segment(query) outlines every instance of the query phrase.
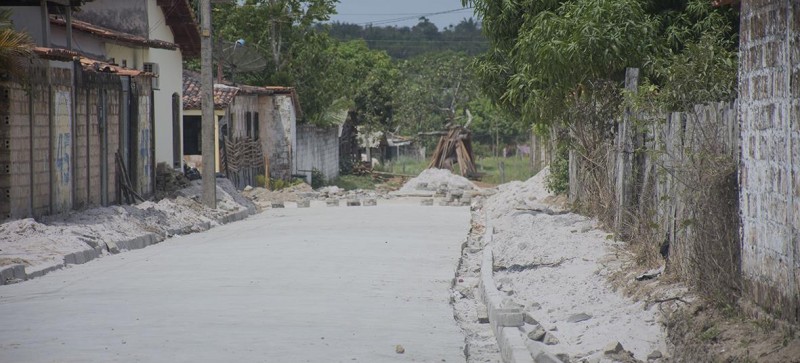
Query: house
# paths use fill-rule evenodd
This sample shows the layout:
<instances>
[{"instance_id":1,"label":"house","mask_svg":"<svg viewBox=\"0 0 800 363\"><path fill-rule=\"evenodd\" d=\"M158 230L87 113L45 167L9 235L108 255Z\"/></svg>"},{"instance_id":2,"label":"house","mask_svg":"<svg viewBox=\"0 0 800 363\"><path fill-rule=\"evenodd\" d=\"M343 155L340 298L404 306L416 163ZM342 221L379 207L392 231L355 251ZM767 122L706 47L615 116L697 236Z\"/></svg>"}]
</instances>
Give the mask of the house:
<instances>
[{"instance_id":1,"label":"house","mask_svg":"<svg viewBox=\"0 0 800 363\"><path fill-rule=\"evenodd\" d=\"M189 0L94 0L81 6L81 11L74 14L77 24L87 32L103 41L103 57L128 68L139 69L156 74L153 84L153 111L155 119L155 163L165 162L174 167L179 167L182 159L181 150L181 104L183 86L182 73L184 59L200 56L200 32ZM85 30L84 23L94 27ZM82 45L79 41L75 45Z\"/></svg>"},{"instance_id":2,"label":"house","mask_svg":"<svg viewBox=\"0 0 800 363\"><path fill-rule=\"evenodd\" d=\"M168 138L180 134L179 122L165 122L180 119L180 79L175 93L173 85L165 86L164 78L157 77L157 67L147 67L144 61L166 59L167 67L180 66L183 49L190 54L199 42L199 31L193 32L197 41L179 45L170 41L181 38L153 39L149 33L190 34L174 14L166 17L160 1L145 1L147 14L162 12L162 19L170 30L149 28L146 37L96 25L102 14L98 14L88 22L72 10L81 2L72 0L16 0L4 2L2 8L10 9L15 30L29 33L36 44L36 58L30 60L27 71L28 77L7 76L0 80L0 117L6 121L0 124L0 135L7 147L0 150L0 219L11 218L37 217L90 206L105 205L145 198L155 191L156 149L168 149L169 160L175 156L172 140L166 147L157 146L159 128L169 127ZM172 91L166 102L155 100L159 85L164 94ZM170 106L165 113L154 108L160 104ZM173 7L174 12L190 9L184 0L185 8ZM124 58L124 52L134 55L130 60ZM85 10L93 3L80 6ZM135 18L139 13L126 14Z\"/></svg>"},{"instance_id":3,"label":"house","mask_svg":"<svg viewBox=\"0 0 800 363\"><path fill-rule=\"evenodd\" d=\"M310 177L312 169L320 170L327 179L338 177L338 137L336 128L328 129L297 123L302 114L296 90L288 87L261 87L216 83L214 87L216 171L226 174L237 187L243 188L247 185L255 185L256 176L265 175L268 168L270 178L287 180L295 176ZM202 166L201 143L201 105L199 73L184 70L184 141L184 161L197 167Z\"/></svg>"}]
</instances>

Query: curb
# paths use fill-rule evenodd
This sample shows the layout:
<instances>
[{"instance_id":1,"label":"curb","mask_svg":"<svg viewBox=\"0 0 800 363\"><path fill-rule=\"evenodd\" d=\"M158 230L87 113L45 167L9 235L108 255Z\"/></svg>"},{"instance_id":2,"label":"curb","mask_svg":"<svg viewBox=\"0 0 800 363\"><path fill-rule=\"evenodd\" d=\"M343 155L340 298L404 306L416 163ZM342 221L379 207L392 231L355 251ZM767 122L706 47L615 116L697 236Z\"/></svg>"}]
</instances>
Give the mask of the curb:
<instances>
[{"instance_id":1,"label":"curb","mask_svg":"<svg viewBox=\"0 0 800 363\"><path fill-rule=\"evenodd\" d=\"M484 237L484 247L480 273L480 296L488 311L489 322L496 338L503 362L508 363L561 363L562 361L545 350L543 344L536 342L527 342L527 338L523 336L521 328L524 324L523 313L520 308L502 308L502 298L493 279L493 252L491 246L493 240L494 228L487 225Z\"/></svg>"},{"instance_id":2,"label":"curb","mask_svg":"<svg viewBox=\"0 0 800 363\"><path fill-rule=\"evenodd\" d=\"M34 271L26 272L26 266L21 264L10 265L0 269L0 286L12 284L43 276L53 271L59 270L70 265L78 265L86 263L102 256L104 251L114 254L132 250L141 249L151 245L156 244L164 240L161 236L153 233L148 233L128 240L118 241L111 241L104 243L97 247L71 253L64 256L62 262ZM249 209L242 210L230 213L217 219L218 224L226 224L245 219L250 216L251 212ZM210 223L205 222L204 226L206 231L211 228Z\"/></svg>"}]
</instances>

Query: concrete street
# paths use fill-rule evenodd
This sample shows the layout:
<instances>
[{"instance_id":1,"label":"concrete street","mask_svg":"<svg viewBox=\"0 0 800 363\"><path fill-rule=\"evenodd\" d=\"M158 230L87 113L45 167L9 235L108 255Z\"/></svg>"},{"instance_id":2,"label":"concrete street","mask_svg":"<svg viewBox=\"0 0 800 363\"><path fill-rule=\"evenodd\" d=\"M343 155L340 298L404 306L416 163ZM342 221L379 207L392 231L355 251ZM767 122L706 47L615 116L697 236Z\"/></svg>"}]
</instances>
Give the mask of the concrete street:
<instances>
[{"instance_id":1,"label":"concrete street","mask_svg":"<svg viewBox=\"0 0 800 363\"><path fill-rule=\"evenodd\" d=\"M469 228L469 210L464 207L424 207L408 204L388 203L373 207L328 207L273 209L248 219L198 234L174 238L148 248L109 256L16 285L0 286L0 362L412 362L463 362L464 337L454 321L448 290L463 241ZM397 344L404 346L405 354L394 352Z\"/></svg>"}]
</instances>

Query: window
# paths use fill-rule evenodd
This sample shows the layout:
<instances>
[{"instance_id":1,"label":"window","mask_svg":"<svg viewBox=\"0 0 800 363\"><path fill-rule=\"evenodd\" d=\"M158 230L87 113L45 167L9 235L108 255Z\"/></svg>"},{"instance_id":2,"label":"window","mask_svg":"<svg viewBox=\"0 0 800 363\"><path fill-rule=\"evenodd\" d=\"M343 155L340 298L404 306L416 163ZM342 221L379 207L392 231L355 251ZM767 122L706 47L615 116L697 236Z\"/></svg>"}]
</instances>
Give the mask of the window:
<instances>
[{"instance_id":1,"label":"window","mask_svg":"<svg viewBox=\"0 0 800 363\"><path fill-rule=\"evenodd\" d=\"M252 116L251 112L246 112L245 115L245 122L246 132L245 136L249 138L252 137Z\"/></svg>"},{"instance_id":2,"label":"window","mask_svg":"<svg viewBox=\"0 0 800 363\"><path fill-rule=\"evenodd\" d=\"M152 73L155 75L152 79L152 89L155 90L159 90L159 65L156 63L147 62L143 63L143 71L150 73Z\"/></svg>"},{"instance_id":3,"label":"window","mask_svg":"<svg viewBox=\"0 0 800 363\"><path fill-rule=\"evenodd\" d=\"M202 116L184 116L183 123L183 155L202 155Z\"/></svg>"},{"instance_id":4,"label":"window","mask_svg":"<svg viewBox=\"0 0 800 363\"><path fill-rule=\"evenodd\" d=\"M258 112L254 112L253 121L253 139L258 141L259 137L259 114Z\"/></svg>"}]
</instances>

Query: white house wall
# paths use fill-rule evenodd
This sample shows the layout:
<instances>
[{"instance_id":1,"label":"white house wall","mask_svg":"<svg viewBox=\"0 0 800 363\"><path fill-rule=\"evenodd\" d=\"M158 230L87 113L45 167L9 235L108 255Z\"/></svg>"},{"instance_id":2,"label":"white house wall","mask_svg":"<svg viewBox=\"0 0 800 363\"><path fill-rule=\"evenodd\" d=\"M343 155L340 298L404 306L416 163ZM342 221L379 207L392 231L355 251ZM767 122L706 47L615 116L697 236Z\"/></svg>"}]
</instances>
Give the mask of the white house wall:
<instances>
[{"instance_id":1,"label":"white house wall","mask_svg":"<svg viewBox=\"0 0 800 363\"><path fill-rule=\"evenodd\" d=\"M156 140L156 162L165 162L170 166L173 162L173 142L172 97L176 92L181 100L182 98L183 81L182 76L182 63L183 59L180 50L150 49L144 61L159 64L159 89L154 91L155 126ZM147 6L150 34L150 38L174 43L174 36L165 19L163 13L156 0L148 0ZM179 104L179 120L182 120L182 106ZM181 160L183 155L175 155L175 159ZM182 154L182 144L179 149ZM183 139L179 136L178 141Z\"/></svg>"}]
</instances>

